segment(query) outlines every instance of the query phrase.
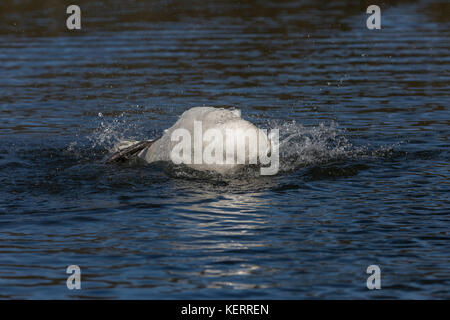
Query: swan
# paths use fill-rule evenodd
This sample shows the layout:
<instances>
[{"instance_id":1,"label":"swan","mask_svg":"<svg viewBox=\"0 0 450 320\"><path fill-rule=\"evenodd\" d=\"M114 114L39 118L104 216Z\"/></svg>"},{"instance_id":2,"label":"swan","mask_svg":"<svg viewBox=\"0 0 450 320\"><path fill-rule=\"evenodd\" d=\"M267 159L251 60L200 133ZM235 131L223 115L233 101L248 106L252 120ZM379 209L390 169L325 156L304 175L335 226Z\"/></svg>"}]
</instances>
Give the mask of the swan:
<instances>
[{"instance_id":1,"label":"swan","mask_svg":"<svg viewBox=\"0 0 450 320\"><path fill-rule=\"evenodd\" d=\"M267 160L271 153L271 142L265 130L260 129L250 122L241 118L241 111L237 109L228 109L213 107L193 107L182 114L172 127L166 129L161 137L155 140L135 141L124 140L120 142L114 147L115 153L107 159L107 163L122 161L137 158L149 163L161 161L171 161L177 164L182 163L193 169L201 171L213 171L224 175L233 173L247 164L261 164L263 159Z\"/></svg>"}]
</instances>

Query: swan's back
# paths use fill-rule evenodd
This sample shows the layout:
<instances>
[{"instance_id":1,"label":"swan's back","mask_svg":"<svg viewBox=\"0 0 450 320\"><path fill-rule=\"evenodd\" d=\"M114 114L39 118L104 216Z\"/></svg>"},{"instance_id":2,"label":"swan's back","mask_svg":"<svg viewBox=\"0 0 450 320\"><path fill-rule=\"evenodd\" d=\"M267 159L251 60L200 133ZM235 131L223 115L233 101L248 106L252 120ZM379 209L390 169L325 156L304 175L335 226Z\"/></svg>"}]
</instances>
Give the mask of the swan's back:
<instances>
[{"instance_id":1,"label":"swan's back","mask_svg":"<svg viewBox=\"0 0 450 320\"><path fill-rule=\"evenodd\" d=\"M149 147L140 152L139 157L149 163L157 161L171 161L171 153L173 149L180 141L172 141L171 137L175 130L180 129L187 130L190 134L192 139L191 144L191 154L193 157L194 151L194 125L198 126L200 122L202 134L211 129L218 130L225 138L228 132L234 132L239 135L239 132L254 131L257 135L260 134L263 140L262 147L263 145L266 153L270 152L270 143L266 134L261 131L253 124L241 118L241 111L236 109L230 110L221 108L207 107L194 107L184 112L173 126L166 130L161 138L156 141ZM193 160L189 166L198 170L210 170L222 173L226 173L239 167L241 165L233 164L218 163L212 164L193 164ZM201 136L203 149L213 142L205 141ZM248 146L244 146L247 154L248 152ZM247 155L247 162L255 159L249 159ZM222 146L225 147L225 141Z\"/></svg>"}]
</instances>

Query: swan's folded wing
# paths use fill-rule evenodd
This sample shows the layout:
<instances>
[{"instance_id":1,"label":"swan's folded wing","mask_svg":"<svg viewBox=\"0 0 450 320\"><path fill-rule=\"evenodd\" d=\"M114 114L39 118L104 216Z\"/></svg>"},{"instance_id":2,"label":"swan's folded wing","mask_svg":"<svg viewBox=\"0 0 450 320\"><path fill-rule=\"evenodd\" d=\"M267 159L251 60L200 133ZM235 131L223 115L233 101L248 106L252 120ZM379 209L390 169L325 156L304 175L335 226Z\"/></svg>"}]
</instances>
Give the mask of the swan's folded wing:
<instances>
[{"instance_id":1,"label":"swan's folded wing","mask_svg":"<svg viewBox=\"0 0 450 320\"><path fill-rule=\"evenodd\" d=\"M122 162L127 161L131 159L136 156L139 152L145 148L149 147L155 142L153 141L141 141L131 146L116 152L106 159L105 163Z\"/></svg>"}]
</instances>

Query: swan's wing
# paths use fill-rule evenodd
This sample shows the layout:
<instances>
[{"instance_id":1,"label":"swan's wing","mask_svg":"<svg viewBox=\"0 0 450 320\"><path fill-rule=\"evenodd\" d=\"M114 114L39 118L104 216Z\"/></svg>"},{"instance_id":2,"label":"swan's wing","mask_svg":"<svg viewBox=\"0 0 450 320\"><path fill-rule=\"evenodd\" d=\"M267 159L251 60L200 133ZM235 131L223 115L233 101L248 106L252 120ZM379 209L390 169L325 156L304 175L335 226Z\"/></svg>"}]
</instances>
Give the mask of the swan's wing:
<instances>
[{"instance_id":1,"label":"swan's wing","mask_svg":"<svg viewBox=\"0 0 450 320\"><path fill-rule=\"evenodd\" d=\"M132 145L131 146L118 151L113 154L108 158L107 158L105 162L108 163L119 162L123 162L129 160L135 156L142 150L147 147L149 147L156 141L154 140L152 141L142 141Z\"/></svg>"}]
</instances>

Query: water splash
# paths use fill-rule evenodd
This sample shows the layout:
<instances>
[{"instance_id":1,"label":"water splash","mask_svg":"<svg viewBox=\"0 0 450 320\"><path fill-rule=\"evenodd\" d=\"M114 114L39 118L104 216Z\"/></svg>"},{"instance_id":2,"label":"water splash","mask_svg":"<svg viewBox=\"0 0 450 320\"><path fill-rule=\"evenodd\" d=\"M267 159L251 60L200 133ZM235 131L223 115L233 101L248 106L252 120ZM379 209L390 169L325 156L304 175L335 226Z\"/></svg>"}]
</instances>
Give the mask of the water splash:
<instances>
[{"instance_id":1,"label":"water splash","mask_svg":"<svg viewBox=\"0 0 450 320\"><path fill-rule=\"evenodd\" d=\"M133 121L125 117L125 112L124 112L117 116L112 118L105 118L102 113L97 114L100 121L98 128L95 129L94 132L86 137L90 143L92 148L100 148L105 149L111 152L113 150L113 146L117 143L124 140L139 140L144 139L141 126L138 121Z\"/></svg>"},{"instance_id":2,"label":"water splash","mask_svg":"<svg viewBox=\"0 0 450 320\"><path fill-rule=\"evenodd\" d=\"M317 126L310 127L306 127L294 121L280 123L272 122L271 126L279 130L280 136L280 171L284 172L294 170L312 164L318 164L340 159L352 157L363 152L364 148L355 146L347 137L345 130L339 128L338 123L332 122L328 125L322 123Z\"/></svg>"},{"instance_id":3,"label":"water splash","mask_svg":"<svg viewBox=\"0 0 450 320\"><path fill-rule=\"evenodd\" d=\"M338 123L333 121L328 124L324 123L314 126L305 126L294 121L269 120L263 127L268 128L268 133L273 129L279 129L279 142L280 162L279 173L283 173L298 170L310 165L321 165L335 161L342 161L372 157L384 157L393 152L398 144L373 148L367 145L357 146L352 142L347 131L339 127ZM112 153L116 144L125 140L138 140L149 139L148 133L143 130L145 126L138 121L126 117L124 112L115 117L108 119L100 114L98 128L87 137L91 148L106 150ZM170 176L178 177L205 178L204 174L200 174L183 166L177 166L169 165ZM248 166L235 175L240 176L253 176L260 170L252 166ZM69 145L70 149L77 143Z\"/></svg>"}]
</instances>

